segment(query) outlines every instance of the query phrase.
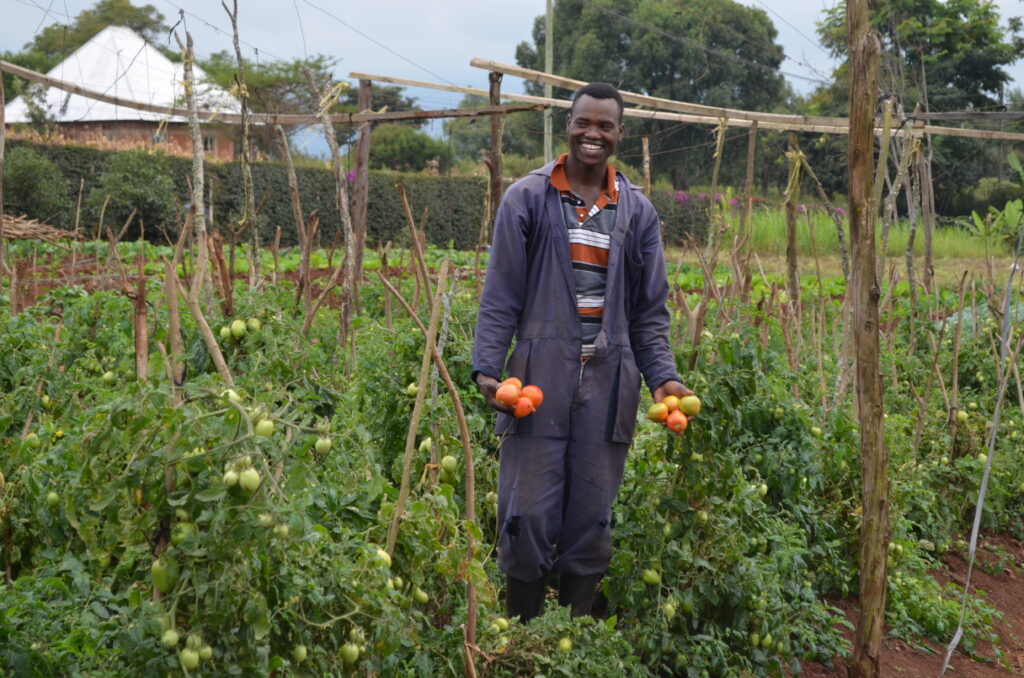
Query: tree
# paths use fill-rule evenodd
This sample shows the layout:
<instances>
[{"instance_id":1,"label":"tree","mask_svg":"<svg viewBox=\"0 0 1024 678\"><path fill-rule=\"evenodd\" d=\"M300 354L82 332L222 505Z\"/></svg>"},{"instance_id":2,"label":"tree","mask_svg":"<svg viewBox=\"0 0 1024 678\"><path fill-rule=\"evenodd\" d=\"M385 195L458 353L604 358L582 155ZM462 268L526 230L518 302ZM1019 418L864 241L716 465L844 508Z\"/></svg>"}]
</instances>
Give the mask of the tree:
<instances>
[{"instance_id":1,"label":"tree","mask_svg":"<svg viewBox=\"0 0 1024 678\"><path fill-rule=\"evenodd\" d=\"M87 42L107 26L114 25L128 27L153 44L158 44L160 36L168 30L164 17L153 5L134 6L129 0L99 0L93 8L81 11L69 25L54 23L42 29L27 43L19 53L4 53L3 59L40 72L46 72ZM4 87L9 91L21 93L21 85L15 85L14 77L4 72ZM178 59L176 53L172 58Z\"/></svg>"},{"instance_id":2,"label":"tree","mask_svg":"<svg viewBox=\"0 0 1024 678\"><path fill-rule=\"evenodd\" d=\"M444 129L451 142L453 161L480 161L482 151L487 151L490 147L490 116L467 117L445 120ZM540 112L521 112L504 116L504 122L502 138L502 152L532 158L541 156L543 152L543 123ZM466 95L460 103L459 108L483 107L488 105L488 99L480 95Z\"/></svg>"},{"instance_id":3,"label":"tree","mask_svg":"<svg viewBox=\"0 0 1024 678\"><path fill-rule=\"evenodd\" d=\"M406 171L419 171L427 168L428 161L438 159L440 163L439 170L446 170L449 163L448 147L442 142L406 124L386 123L375 127L371 135L370 154L370 164L372 168Z\"/></svg>"},{"instance_id":4,"label":"tree","mask_svg":"<svg viewBox=\"0 0 1024 678\"><path fill-rule=\"evenodd\" d=\"M1011 17L1003 28L995 5L984 0L880 0L870 16L871 30L879 35L881 47L880 91L896 96L908 116L919 103L925 111L989 110L1002 106L1006 100L1005 87L1012 79L1006 68L1024 55L1021 19ZM996 168L1004 166L999 145L990 141L950 137L933 137L930 149L933 165L943 170L934 173L936 208L940 214L958 214L959 206L972 204L966 196ZM825 115L845 115L848 108L849 65L844 61L834 72L835 83L818 89L809 100L810 113ZM829 140L812 151L812 164L823 171L818 176L832 189L842 190L844 179L841 173L844 140ZM822 41L835 57L847 59L845 5L840 3L825 12L817 30Z\"/></svg>"},{"instance_id":5,"label":"tree","mask_svg":"<svg viewBox=\"0 0 1024 678\"><path fill-rule=\"evenodd\" d=\"M607 81L629 91L695 103L758 110L773 110L785 101L790 92L779 70L784 54L775 41L777 33L766 12L728 0L696 0L684 4L647 0L563 0L554 4L554 72L585 81ZM655 174L669 174L677 188L710 177L710 150L694 153L694 148L704 148L708 144L710 127L666 122L628 120L627 137L619 147L619 157L639 165L641 135L650 135L652 154L657 155ZM544 16L535 19L532 44L523 41L516 49L516 60L522 66L543 71L545 36ZM744 143L727 146L722 180L742 182ZM540 86L533 85L530 93L540 93ZM709 160L696 166L695 157Z\"/></svg>"}]
</instances>

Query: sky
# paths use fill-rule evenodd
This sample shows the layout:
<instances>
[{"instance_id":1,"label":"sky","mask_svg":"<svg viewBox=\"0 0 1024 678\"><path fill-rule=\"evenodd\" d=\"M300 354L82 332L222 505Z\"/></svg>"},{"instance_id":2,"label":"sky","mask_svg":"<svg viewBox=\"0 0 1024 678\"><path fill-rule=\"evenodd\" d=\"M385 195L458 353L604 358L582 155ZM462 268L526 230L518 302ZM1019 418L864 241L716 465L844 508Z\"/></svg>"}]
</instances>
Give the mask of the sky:
<instances>
[{"instance_id":1,"label":"sky","mask_svg":"<svg viewBox=\"0 0 1024 678\"><path fill-rule=\"evenodd\" d=\"M514 65L516 44L531 41L533 20L545 12L544 0L293 0L239 0L239 32L244 56L261 60L288 59L321 53L339 59L335 74L340 79L359 72L487 89L487 72L468 65L474 56ZM808 93L831 73L835 63L817 41L815 26L824 9L841 0L739 0L742 4L763 9L773 21L786 56L781 69L797 93ZM0 0L0 51L20 51L37 30L52 23L67 23L96 0ZM163 14L168 24L175 22L181 9L200 56L223 50L232 51L230 21L217 0L145 0ZM463 95L428 89L408 89L422 109L455 108ZM1024 0L996 0L1002 16L1024 15ZM506 76L501 87L508 92L523 92L522 80ZM1024 62L1010 68L1017 87L1024 87ZM429 131L438 134L441 123L435 121Z\"/></svg>"}]
</instances>

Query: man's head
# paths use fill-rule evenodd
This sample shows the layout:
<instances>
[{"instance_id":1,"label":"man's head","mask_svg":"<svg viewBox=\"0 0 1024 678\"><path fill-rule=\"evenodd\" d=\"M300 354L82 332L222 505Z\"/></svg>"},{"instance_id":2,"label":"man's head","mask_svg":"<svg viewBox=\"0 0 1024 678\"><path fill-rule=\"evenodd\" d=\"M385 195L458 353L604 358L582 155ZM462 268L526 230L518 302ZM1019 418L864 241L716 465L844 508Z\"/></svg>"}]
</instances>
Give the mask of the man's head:
<instances>
[{"instance_id":1,"label":"man's head","mask_svg":"<svg viewBox=\"0 0 1024 678\"><path fill-rule=\"evenodd\" d=\"M567 121L569 153L573 161L583 166L603 167L614 153L617 145L624 135L624 127L622 123L623 102L621 96L616 88L606 83L591 83L580 88L574 95L571 109Z\"/></svg>"},{"instance_id":2,"label":"man's head","mask_svg":"<svg viewBox=\"0 0 1024 678\"><path fill-rule=\"evenodd\" d=\"M619 118L618 122L622 122L622 113L624 109L624 103L620 93L616 87L608 83L600 82L594 82L582 86L574 92L572 99L572 106L570 112L570 117L575 111L577 103L581 97L585 95L597 99L612 99L616 102L619 114Z\"/></svg>"}]
</instances>

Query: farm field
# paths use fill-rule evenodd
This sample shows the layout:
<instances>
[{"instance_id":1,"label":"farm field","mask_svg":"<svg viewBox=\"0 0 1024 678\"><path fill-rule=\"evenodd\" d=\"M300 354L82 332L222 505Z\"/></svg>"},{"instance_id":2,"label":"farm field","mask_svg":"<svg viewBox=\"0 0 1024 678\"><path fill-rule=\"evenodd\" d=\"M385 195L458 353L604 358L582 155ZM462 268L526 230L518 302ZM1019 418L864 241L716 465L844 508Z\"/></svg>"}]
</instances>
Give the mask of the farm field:
<instances>
[{"instance_id":1,"label":"farm field","mask_svg":"<svg viewBox=\"0 0 1024 678\"><path fill-rule=\"evenodd\" d=\"M250 290L240 250L230 294L218 285L196 295L224 363L219 365L182 293L166 297L168 247L16 241L10 247L20 278L0 291L0 548L6 587L0 599L0 675L467 676L467 654L478 676L678 676L843 675L856 599L860 488L858 434L852 387L842 359L844 282L837 255L801 256L799 307L785 296L785 252L758 252L748 292L730 294L731 272L720 265L709 282L692 252L670 249L672 345L685 382L702 397L703 412L680 438L641 418L614 514L614 552L597 619L573 619L551 599L544 615L525 626L503 618L502 582L494 552L498 445L491 415L468 378L478 285L486 255L428 248L424 280L408 250L367 253L350 342L339 344L339 310L332 292L308 319L296 291L297 250L261 251L261 283ZM964 676L1014 675L1023 671L1024 403L1015 359L1000 371L998 314L1013 257L1000 249L988 263L978 256L936 258L935 287L912 302L906 282L883 286L881 317L892 509L885 666L906 676L935 675L959 618L968 536L996 412L999 374L1007 375L982 522L983 538L954 669ZM323 290L339 254L313 253L313 299ZM427 333L433 332L459 404L424 355ZM1010 346L1018 345L1020 314L1014 311ZM186 257L180 280L193 273L193 258Z\"/></svg>"}]
</instances>

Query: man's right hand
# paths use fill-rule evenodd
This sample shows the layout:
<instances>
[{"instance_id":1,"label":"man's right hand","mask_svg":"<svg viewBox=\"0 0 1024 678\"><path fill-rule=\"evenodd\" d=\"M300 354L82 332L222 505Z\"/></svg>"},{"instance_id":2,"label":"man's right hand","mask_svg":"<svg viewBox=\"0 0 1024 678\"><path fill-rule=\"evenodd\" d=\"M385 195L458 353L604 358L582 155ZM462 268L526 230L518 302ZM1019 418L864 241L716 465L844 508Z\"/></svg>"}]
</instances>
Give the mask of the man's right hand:
<instances>
[{"instance_id":1,"label":"man's right hand","mask_svg":"<svg viewBox=\"0 0 1024 678\"><path fill-rule=\"evenodd\" d=\"M500 383L498 380L482 373L478 373L476 380L477 385L480 392L489 406L496 411L509 415L513 415L513 408L501 404L497 401L495 396Z\"/></svg>"}]
</instances>

